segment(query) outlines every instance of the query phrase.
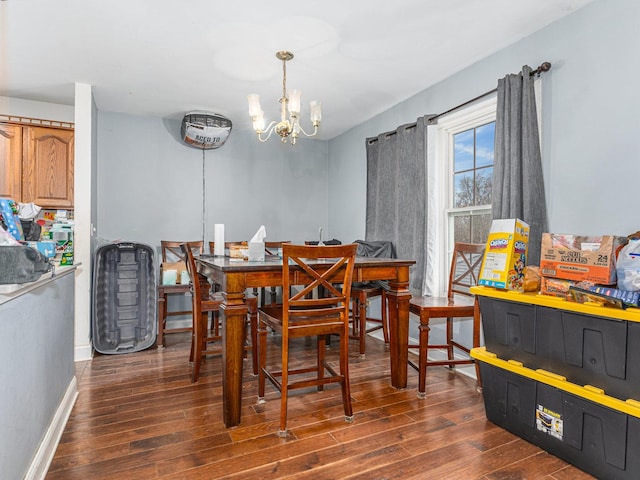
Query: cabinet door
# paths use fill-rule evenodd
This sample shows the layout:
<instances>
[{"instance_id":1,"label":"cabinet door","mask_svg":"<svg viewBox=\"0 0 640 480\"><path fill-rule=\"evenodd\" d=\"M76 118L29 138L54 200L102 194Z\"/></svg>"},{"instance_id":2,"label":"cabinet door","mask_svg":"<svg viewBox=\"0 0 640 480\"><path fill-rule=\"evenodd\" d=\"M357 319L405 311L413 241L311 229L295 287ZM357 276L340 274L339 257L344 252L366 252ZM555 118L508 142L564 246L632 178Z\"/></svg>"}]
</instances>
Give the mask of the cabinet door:
<instances>
[{"instance_id":1,"label":"cabinet door","mask_svg":"<svg viewBox=\"0 0 640 480\"><path fill-rule=\"evenodd\" d=\"M17 125L0 124L0 197L6 197L14 199L16 201L21 201L22 195L21 187L23 139L22 127Z\"/></svg>"},{"instance_id":2,"label":"cabinet door","mask_svg":"<svg viewBox=\"0 0 640 480\"><path fill-rule=\"evenodd\" d=\"M73 207L74 137L74 131L70 130L41 127L27 127L25 134L25 143L26 153L23 164L23 189L22 196L24 202L33 202L40 206L58 208Z\"/></svg>"}]
</instances>

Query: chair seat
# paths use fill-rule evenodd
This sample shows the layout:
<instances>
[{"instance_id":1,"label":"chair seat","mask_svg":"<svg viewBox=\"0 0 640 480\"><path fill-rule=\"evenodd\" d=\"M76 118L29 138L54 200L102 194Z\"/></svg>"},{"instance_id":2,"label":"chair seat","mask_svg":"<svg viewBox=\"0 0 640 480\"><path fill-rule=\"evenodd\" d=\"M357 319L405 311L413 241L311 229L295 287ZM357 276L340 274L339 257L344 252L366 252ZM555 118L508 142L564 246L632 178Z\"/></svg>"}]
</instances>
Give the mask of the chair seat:
<instances>
[{"instance_id":1,"label":"chair seat","mask_svg":"<svg viewBox=\"0 0 640 480\"><path fill-rule=\"evenodd\" d=\"M299 316L289 322L289 336L292 337L315 335L323 335L338 334L342 332L344 327L344 323L339 315L315 316ZM282 333L283 327L283 310L282 305L261 307L259 314L262 322L278 333ZM311 334L307 328L313 327L314 331Z\"/></svg>"},{"instance_id":2,"label":"chair seat","mask_svg":"<svg viewBox=\"0 0 640 480\"><path fill-rule=\"evenodd\" d=\"M434 318L452 316L460 317L461 316L473 316L475 298L462 295L457 295L452 298L444 297L438 297L424 296L410 299L410 312L419 315L424 311L428 311L429 317Z\"/></svg>"}]
</instances>

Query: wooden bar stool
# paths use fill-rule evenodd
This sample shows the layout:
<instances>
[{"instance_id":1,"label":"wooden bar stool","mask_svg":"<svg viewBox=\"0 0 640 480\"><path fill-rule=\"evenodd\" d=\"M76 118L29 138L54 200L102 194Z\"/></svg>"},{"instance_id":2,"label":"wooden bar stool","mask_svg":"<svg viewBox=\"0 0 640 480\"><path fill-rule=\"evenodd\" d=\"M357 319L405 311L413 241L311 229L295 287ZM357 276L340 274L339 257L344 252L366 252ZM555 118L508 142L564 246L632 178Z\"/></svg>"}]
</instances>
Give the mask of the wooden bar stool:
<instances>
[{"instance_id":1,"label":"wooden bar stool","mask_svg":"<svg viewBox=\"0 0 640 480\"><path fill-rule=\"evenodd\" d=\"M190 295L190 285L187 283L183 284L179 283L168 285L163 285L163 270L161 263L160 272L160 276L157 288L158 318L157 347L165 347L165 342L164 335L167 333L174 333L191 331L192 327L184 327L166 328L167 318L171 316L182 316L191 314L192 310L177 310L169 311L168 308L169 299L181 296ZM204 241L175 241L161 240L161 247L162 263L171 262L184 262L185 258L180 245L186 244L191 249L194 254L199 255L203 253Z\"/></svg>"},{"instance_id":2,"label":"wooden bar stool","mask_svg":"<svg viewBox=\"0 0 640 480\"><path fill-rule=\"evenodd\" d=\"M409 348L419 348L419 361L418 366L409 359L409 365L418 370L419 377L418 398L426 398L426 371L428 366L447 365L451 368L460 364L474 364L474 360L470 358L454 358L454 347L468 354L471 349L467 346L462 345L453 338L453 322L455 318L473 317L472 347L478 347L480 343L480 315L479 306L474 295L470 293L470 288L476 285L486 245L462 243L455 243L450 271L447 297L432 297L426 296L410 299L410 312L420 317L419 335L419 345L409 345ZM446 318L446 339L444 344L429 345L430 318ZM428 353L429 349L444 349L447 353L447 360L428 360ZM481 389L481 381L479 368L476 363L477 386Z\"/></svg>"}]
</instances>

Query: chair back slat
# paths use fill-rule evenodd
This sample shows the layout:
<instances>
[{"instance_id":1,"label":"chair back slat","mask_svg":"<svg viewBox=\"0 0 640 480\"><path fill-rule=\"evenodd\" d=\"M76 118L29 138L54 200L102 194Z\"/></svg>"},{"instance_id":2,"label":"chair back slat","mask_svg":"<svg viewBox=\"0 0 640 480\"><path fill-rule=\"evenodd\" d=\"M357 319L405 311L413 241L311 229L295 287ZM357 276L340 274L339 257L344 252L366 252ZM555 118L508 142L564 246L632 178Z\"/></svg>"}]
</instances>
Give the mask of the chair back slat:
<instances>
[{"instance_id":1,"label":"chair back slat","mask_svg":"<svg viewBox=\"0 0 640 480\"><path fill-rule=\"evenodd\" d=\"M290 294L284 295L283 304L283 321L285 329L289 321L305 317L341 317L346 323L348 319L349 300L357 246L353 244L347 245L325 246L294 245L286 243L282 245L283 257L283 291ZM300 271L295 271L295 277L305 285L298 291L292 287L293 267L299 267ZM324 296L320 298L313 298L312 291L320 286L324 287ZM333 285L340 283L340 288Z\"/></svg>"},{"instance_id":2,"label":"chair back slat","mask_svg":"<svg viewBox=\"0 0 640 480\"><path fill-rule=\"evenodd\" d=\"M182 247L183 244L188 246L195 255L200 255L203 253L204 243L202 240L198 241L173 241L161 240L161 246L162 262L176 262L185 260L185 256Z\"/></svg>"},{"instance_id":3,"label":"chair back slat","mask_svg":"<svg viewBox=\"0 0 640 480\"><path fill-rule=\"evenodd\" d=\"M474 244L457 242L455 245L450 270L448 296L451 298L454 294L458 294L472 296L470 292L470 288L477 285L478 281L479 273L484 254L485 248L485 244Z\"/></svg>"}]
</instances>

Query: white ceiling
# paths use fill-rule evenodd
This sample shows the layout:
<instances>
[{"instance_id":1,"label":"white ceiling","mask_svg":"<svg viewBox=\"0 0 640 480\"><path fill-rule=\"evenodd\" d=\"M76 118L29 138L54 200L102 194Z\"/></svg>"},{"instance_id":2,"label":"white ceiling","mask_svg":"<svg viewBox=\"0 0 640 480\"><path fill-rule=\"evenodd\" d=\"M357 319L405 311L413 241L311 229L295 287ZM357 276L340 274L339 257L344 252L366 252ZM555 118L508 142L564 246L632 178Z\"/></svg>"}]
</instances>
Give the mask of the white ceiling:
<instances>
[{"instance_id":1,"label":"white ceiling","mask_svg":"<svg viewBox=\"0 0 640 480\"><path fill-rule=\"evenodd\" d=\"M246 94L259 92L267 119L277 117L282 85L282 66L275 56L277 50L289 49L296 55L287 67L288 87L303 90L303 125L308 125L308 100L317 99L323 103L322 139L332 138L437 82L589 3L593 0L302 0L286 3L250 0L56 0L0 0L0 95L69 105L73 104L75 82L91 84L98 109L140 115L181 118L187 111L202 110L224 114L236 125L249 125Z\"/></svg>"}]
</instances>

